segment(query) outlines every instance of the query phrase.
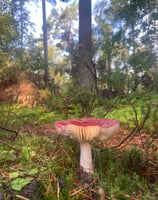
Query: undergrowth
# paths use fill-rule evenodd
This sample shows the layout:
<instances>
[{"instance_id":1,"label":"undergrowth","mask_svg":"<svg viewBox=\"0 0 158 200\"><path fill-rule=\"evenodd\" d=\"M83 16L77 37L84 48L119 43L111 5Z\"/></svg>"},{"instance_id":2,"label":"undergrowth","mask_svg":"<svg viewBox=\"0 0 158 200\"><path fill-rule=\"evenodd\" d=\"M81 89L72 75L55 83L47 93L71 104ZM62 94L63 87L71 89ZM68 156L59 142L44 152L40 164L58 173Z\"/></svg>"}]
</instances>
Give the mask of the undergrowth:
<instances>
[{"instance_id":1,"label":"undergrowth","mask_svg":"<svg viewBox=\"0 0 158 200\"><path fill-rule=\"evenodd\" d=\"M34 108L22 107L16 104L10 105L2 104L0 110L0 187L0 199L16 199L24 197L29 199L60 200L71 200L88 199L86 191L82 187L79 182L79 144L75 141L54 134L44 135L38 134L38 132L34 133L34 129L29 133L24 131L23 127L27 125L37 127L42 124L49 123L53 126L53 122L57 120L64 120L68 118L76 118L80 116L82 110L79 104L70 104L68 110L61 111L66 108L55 109L45 106L39 106ZM147 148L141 149L135 147L121 150L100 148L100 143L93 144L93 158L97 180L105 192L106 199L117 200L154 200L158 199L158 183L156 177L157 173L157 149L153 142L153 138L157 137L157 97L155 96L147 96L138 95L133 97L132 95L127 98L123 98L113 99L97 105L93 102L93 108L89 108L89 116L101 118L105 117L119 120L121 124L121 128L127 131L131 131L137 125L137 130L140 134L145 132L152 136L148 142L149 151Z\"/></svg>"},{"instance_id":2,"label":"undergrowth","mask_svg":"<svg viewBox=\"0 0 158 200\"><path fill-rule=\"evenodd\" d=\"M1 194L8 199L16 198L19 195L29 198L34 199L53 199L51 200L59 199L63 200L68 199L84 199L84 192L81 188L78 177L79 173L79 143L66 139L62 137L53 135L53 136L49 138L45 136L41 137L37 136L31 136L27 134L20 134L13 144L15 149L13 149L1 144L0 166L1 172L0 178L1 186ZM144 176L141 174L144 166L144 155L142 151L135 148L127 150L119 151L107 149L99 149L97 145L93 149L93 153L95 172L99 178L99 183L105 191L107 199L137 199L156 200L158 193L158 188L156 184L150 182L147 178L148 174L147 173L150 168L146 167ZM30 186L30 194L28 191L27 186L33 184L33 181L36 181L36 187Z\"/></svg>"}]
</instances>

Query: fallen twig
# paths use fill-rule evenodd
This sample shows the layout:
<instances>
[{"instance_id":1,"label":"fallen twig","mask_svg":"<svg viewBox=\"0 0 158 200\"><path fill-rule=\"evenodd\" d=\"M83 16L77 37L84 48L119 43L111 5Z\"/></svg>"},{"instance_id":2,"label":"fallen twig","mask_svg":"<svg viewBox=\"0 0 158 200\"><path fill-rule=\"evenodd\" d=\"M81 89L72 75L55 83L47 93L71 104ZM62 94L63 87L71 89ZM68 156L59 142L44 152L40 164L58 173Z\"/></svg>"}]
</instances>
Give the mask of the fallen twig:
<instances>
[{"instance_id":1,"label":"fallen twig","mask_svg":"<svg viewBox=\"0 0 158 200\"><path fill-rule=\"evenodd\" d=\"M14 130L9 130L11 129L5 128L0 126L0 130L1 129L5 131L12 132L16 134L17 137L18 133L18 132Z\"/></svg>"},{"instance_id":2,"label":"fallen twig","mask_svg":"<svg viewBox=\"0 0 158 200\"><path fill-rule=\"evenodd\" d=\"M1 140L0 139L0 143L1 143L14 150L18 152L20 152L20 151L12 146Z\"/></svg>"},{"instance_id":3,"label":"fallen twig","mask_svg":"<svg viewBox=\"0 0 158 200\"><path fill-rule=\"evenodd\" d=\"M16 195L16 197L17 197L24 200L31 200L27 198L20 195Z\"/></svg>"},{"instance_id":4,"label":"fallen twig","mask_svg":"<svg viewBox=\"0 0 158 200\"><path fill-rule=\"evenodd\" d=\"M4 131L11 132L9 133L14 133L16 135L12 136L11 137L11 141L13 142L17 136L18 134L18 132L14 130L9 130L11 129L5 128L0 126L0 129Z\"/></svg>"}]
</instances>

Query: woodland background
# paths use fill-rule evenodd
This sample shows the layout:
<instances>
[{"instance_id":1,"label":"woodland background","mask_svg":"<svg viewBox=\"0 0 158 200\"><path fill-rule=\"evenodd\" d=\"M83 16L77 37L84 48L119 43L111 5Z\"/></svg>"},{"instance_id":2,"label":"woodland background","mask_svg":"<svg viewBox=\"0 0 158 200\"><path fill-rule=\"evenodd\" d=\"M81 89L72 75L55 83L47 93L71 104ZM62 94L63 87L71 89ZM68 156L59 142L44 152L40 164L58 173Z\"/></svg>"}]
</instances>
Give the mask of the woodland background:
<instances>
[{"instance_id":1,"label":"woodland background","mask_svg":"<svg viewBox=\"0 0 158 200\"><path fill-rule=\"evenodd\" d=\"M105 189L106 199L129 200L145 199L154 200L158 198L157 176L158 172L157 146L158 140L158 62L157 58L158 50L158 6L156 0L99 0L93 6L93 12L91 13L90 1L65 1L63 8L58 6L57 2L49 0L50 6L52 7L50 15L46 18L45 0L40 1L18 0L0 0L0 7L0 142L0 199L16 199L24 197L30 199L93 199L90 191L85 191L79 183L78 178L78 167L79 149L75 149L78 143L57 135L53 125L54 121L83 117L111 118L119 120L121 124L121 131L107 142L94 144L94 163L96 167L96 181ZM31 21L28 3L41 4L43 16L43 33L37 38L34 33L34 25ZM87 14L89 21L84 20L84 9L87 9ZM91 15L93 20L91 25ZM77 27L80 22L80 28Z\"/></svg>"}]
</instances>

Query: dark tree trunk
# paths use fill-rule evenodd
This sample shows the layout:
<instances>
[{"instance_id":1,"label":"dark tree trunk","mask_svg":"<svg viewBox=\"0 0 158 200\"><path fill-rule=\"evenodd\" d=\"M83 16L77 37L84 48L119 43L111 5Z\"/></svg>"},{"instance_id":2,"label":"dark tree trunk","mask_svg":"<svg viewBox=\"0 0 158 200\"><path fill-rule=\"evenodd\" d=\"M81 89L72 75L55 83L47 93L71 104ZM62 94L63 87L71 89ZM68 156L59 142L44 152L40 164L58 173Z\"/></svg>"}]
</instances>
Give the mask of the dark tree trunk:
<instances>
[{"instance_id":1,"label":"dark tree trunk","mask_svg":"<svg viewBox=\"0 0 158 200\"><path fill-rule=\"evenodd\" d=\"M91 49L92 45L91 38L92 33L91 26L91 0L80 0L79 3L79 42L80 44L84 44L86 48L87 49Z\"/></svg>"},{"instance_id":2,"label":"dark tree trunk","mask_svg":"<svg viewBox=\"0 0 158 200\"><path fill-rule=\"evenodd\" d=\"M22 1L19 1L20 11L20 60L22 67L24 63L24 2L25 4L24 0L20 0Z\"/></svg>"},{"instance_id":3,"label":"dark tree trunk","mask_svg":"<svg viewBox=\"0 0 158 200\"><path fill-rule=\"evenodd\" d=\"M90 88L94 88L95 82L95 73L94 66L92 62L92 42L91 38L92 34L91 23L91 0L79 0L79 54L78 73L78 82L80 86L85 86Z\"/></svg>"},{"instance_id":4,"label":"dark tree trunk","mask_svg":"<svg viewBox=\"0 0 158 200\"><path fill-rule=\"evenodd\" d=\"M134 57L136 53L135 38L135 34L134 25L134 21L131 25L131 31L132 45L132 53ZM137 74L137 67L135 63L133 63L134 77L134 82L133 89L131 90L135 91L137 88L139 84L139 82Z\"/></svg>"},{"instance_id":5,"label":"dark tree trunk","mask_svg":"<svg viewBox=\"0 0 158 200\"><path fill-rule=\"evenodd\" d=\"M44 50L44 67L45 73L44 77L45 81L44 79L45 83L45 87L48 88L49 86L49 80L48 65L48 49L47 34L47 30L46 15L46 11L45 0L42 0L42 5L43 21L43 34Z\"/></svg>"},{"instance_id":6,"label":"dark tree trunk","mask_svg":"<svg viewBox=\"0 0 158 200\"><path fill-rule=\"evenodd\" d=\"M20 3L20 40L21 52L23 53L23 34L24 36L23 31L24 27L23 26L23 4L24 4L23 0L21 0ZM23 54L22 55L23 58Z\"/></svg>"}]
</instances>

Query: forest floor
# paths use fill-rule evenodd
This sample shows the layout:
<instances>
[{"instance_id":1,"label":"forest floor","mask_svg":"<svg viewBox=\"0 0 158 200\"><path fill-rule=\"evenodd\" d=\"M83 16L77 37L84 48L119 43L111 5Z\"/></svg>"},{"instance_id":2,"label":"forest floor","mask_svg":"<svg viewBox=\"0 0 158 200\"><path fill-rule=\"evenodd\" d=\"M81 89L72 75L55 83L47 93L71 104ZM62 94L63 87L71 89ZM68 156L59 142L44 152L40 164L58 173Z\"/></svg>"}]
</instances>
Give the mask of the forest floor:
<instances>
[{"instance_id":1,"label":"forest floor","mask_svg":"<svg viewBox=\"0 0 158 200\"><path fill-rule=\"evenodd\" d=\"M98 143L97 148L99 147L103 151L108 148L108 149L112 149L117 152L117 157L121 162L121 153L125 150L129 150L133 148L139 149L143 151L145 156L143 160L143 163L136 163L136 166L132 165L133 168L134 166L134 171L141 177L143 177L148 180L151 184L158 184L158 162L157 158L153 157L153 156L158 149L158 138L154 138L150 135L146 133L140 134L132 134L122 129L120 129L120 130L117 134L113 135L110 139L104 142L100 143ZM57 133L53 124L54 123L46 123L38 126L30 123L29 123L20 127L18 131L16 132L27 133L31 136L31 139L34 134L36 139L41 137L46 139L47 137L51 139L52 139L52 135L57 135ZM26 194L29 191L30 194L36 191L37 189L37 183L33 181L29 184L29 185L24 187L23 192L24 190ZM4 169L0 169L5 172L1 173L4 180L4 175L7 174L7 178L5 177L6 180L10 180L9 173L4 171ZM142 198L136 198L130 197L126 199L139 200ZM131 155L131 161L134 160L131 150L131 154L132 155L128 154L129 158ZM17 172L18 172L22 169L17 169L18 165L15 167ZM154 189L154 196L158 195L158 194ZM77 193L78 189L74 189ZM109 199L111 198L106 198Z\"/></svg>"},{"instance_id":2,"label":"forest floor","mask_svg":"<svg viewBox=\"0 0 158 200\"><path fill-rule=\"evenodd\" d=\"M105 149L107 148L115 150L119 153L119 152L133 148L143 151L145 156L144 160L146 161L144 165L144 168L138 169L137 173L142 176L144 176L150 179L150 181L158 184L158 158L153 157L153 153L155 156L155 152L157 152L158 154L158 138L154 137L150 134L146 133L141 134L139 133L134 134L127 132L122 129L120 129L120 131L114 135L109 139L106 141L99 143L98 144L99 148L101 149ZM34 133L36 135L43 135L41 136L51 137L52 134L57 134L57 133L53 124L51 124L47 123L39 126L31 126L23 127L26 132ZM148 177L145 176L150 176Z\"/></svg>"}]
</instances>

